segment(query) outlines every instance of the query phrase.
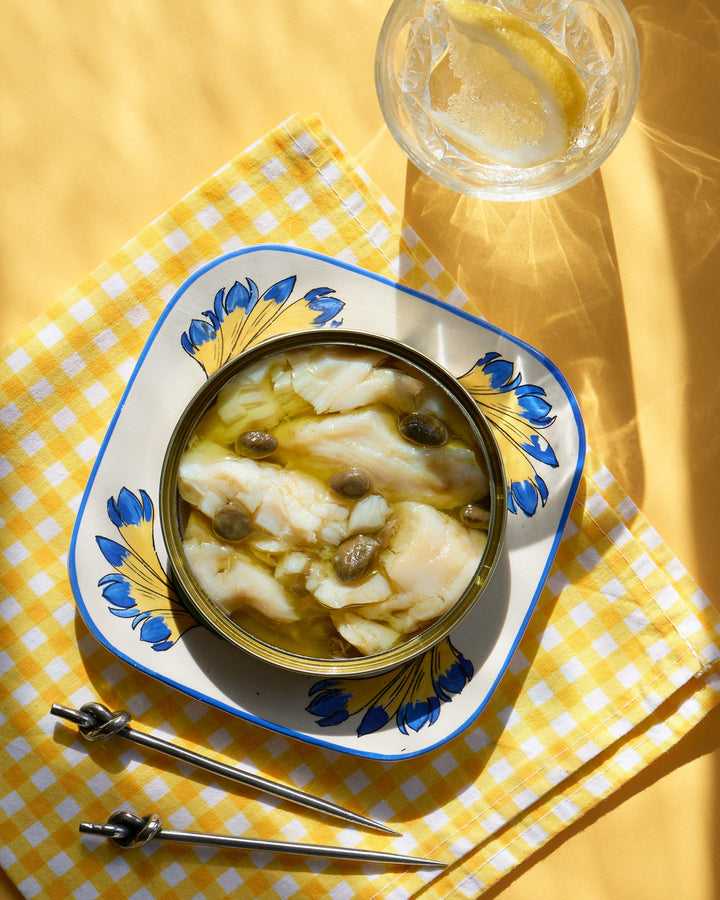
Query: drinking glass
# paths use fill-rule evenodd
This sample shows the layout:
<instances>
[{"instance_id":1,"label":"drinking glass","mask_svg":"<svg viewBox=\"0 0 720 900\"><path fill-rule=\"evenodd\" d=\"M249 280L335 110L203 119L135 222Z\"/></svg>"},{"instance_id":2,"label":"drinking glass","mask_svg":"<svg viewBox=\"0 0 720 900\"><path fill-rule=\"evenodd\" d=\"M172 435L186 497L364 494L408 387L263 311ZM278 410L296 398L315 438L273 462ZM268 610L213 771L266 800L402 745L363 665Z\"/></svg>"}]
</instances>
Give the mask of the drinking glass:
<instances>
[{"instance_id":1,"label":"drinking glass","mask_svg":"<svg viewBox=\"0 0 720 900\"><path fill-rule=\"evenodd\" d=\"M637 40L629 15L620 0L455 0L394 0L383 23L376 50L375 77L379 102L390 132L413 163L426 175L456 191L489 200L520 201L550 196L575 184L597 169L617 144L631 120L638 96L640 68ZM548 111L555 101L540 88L535 102L539 118L533 123L507 125L509 112L503 96L504 84L519 84L527 74L530 86L539 82L523 58L523 46L543 55L549 69L565 66L565 83L581 85L584 98L571 131L556 125ZM448 3L463 7L471 17L479 12L473 4L486 7L480 13L510 24L511 35L521 52L508 51L518 70L508 83L505 52L492 35L477 42L477 32L458 24ZM484 129L510 128L511 138L489 146ZM543 137L534 142L526 137L535 136L544 128ZM494 83L500 71L506 74Z\"/></svg>"}]
</instances>

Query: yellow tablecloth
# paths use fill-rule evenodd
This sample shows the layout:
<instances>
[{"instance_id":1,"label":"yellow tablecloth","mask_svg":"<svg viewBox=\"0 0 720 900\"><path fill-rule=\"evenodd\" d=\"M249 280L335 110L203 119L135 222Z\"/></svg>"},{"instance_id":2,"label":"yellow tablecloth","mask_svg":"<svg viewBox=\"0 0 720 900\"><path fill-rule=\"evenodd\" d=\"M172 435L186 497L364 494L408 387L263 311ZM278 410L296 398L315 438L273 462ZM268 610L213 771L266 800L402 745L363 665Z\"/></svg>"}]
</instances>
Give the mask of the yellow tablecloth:
<instances>
[{"instance_id":1,"label":"yellow tablecloth","mask_svg":"<svg viewBox=\"0 0 720 900\"><path fill-rule=\"evenodd\" d=\"M120 664L90 636L69 595L64 560L77 504L104 430L153 324L186 275L221 253L265 241L316 249L465 306L468 302L421 241L412 233L318 119L291 118L217 172L106 261L5 347L1 408L5 470L2 482L4 615L3 740L3 866L25 895L51 894L59 879L68 894L94 889L99 896L132 896L149 883L152 896L224 896L230 885L256 898L288 889L302 896L476 896L532 855L672 746L720 700L720 616L604 465L592 452L554 566L529 627L488 707L463 736L409 763L356 759L274 735L193 701ZM154 809L174 827L333 843L339 835L330 823L229 791L221 783L108 747L91 751L47 714L52 701L80 703L98 696L112 708L127 706L153 730L173 735L184 745L210 745L218 754L295 785L387 819L403 836L382 842L387 849L443 859L451 864L441 873L397 872L281 860L173 850L156 845L124 859L111 844L93 848L77 837L78 818L102 821L116 808ZM377 838L359 833L344 838L360 846L377 846Z\"/></svg>"},{"instance_id":2,"label":"yellow tablecloth","mask_svg":"<svg viewBox=\"0 0 720 900\"><path fill-rule=\"evenodd\" d=\"M0 237L4 287L0 299L0 338L5 340L157 215L257 137L295 111L317 110L420 234L433 255L491 321L536 345L558 364L579 398L591 444L716 604L720 595L715 549L720 539L717 420L720 404L715 359L720 327L715 297L720 268L717 251L718 125L715 107L720 69L715 51L716 13L700 3L680 7L668 0L626 3L640 38L643 72L639 107L631 128L600 174L551 201L517 205L484 204L444 192L408 166L382 124L372 85L373 46L388 3L271 0L176 4L170 0L33 0L8 0L0 32L3 127L0 131L5 213ZM487 895L516 900L552 893L558 900L688 896L709 900L717 896L716 832L720 806L718 787L720 711L717 707L681 741L522 864L511 869ZM100 415L105 417L120 389L121 375ZM19 896L17 889L0 879L0 896ZM63 552L50 544L37 550L41 559ZM68 446L58 438L52 445L59 454ZM17 819L11 802L0 809ZM63 892L60 875L52 890Z\"/></svg>"}]
</instances>

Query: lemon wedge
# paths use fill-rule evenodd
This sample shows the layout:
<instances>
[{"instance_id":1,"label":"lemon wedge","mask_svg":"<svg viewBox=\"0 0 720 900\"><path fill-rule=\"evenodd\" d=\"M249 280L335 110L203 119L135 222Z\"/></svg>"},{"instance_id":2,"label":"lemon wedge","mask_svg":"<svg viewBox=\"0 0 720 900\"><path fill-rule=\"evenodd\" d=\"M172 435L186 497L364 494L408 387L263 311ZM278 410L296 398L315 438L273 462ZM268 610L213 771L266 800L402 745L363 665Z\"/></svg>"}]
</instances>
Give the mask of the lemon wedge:
<instances>
[{"instance_id":1,"label":"lemon wedge","mask_svg":"<svg viewBox=\"0 0 720 900\"><path fill-rule=\"evenodd\" d=\"M438 125L451 137L476 153L493 161L518 166L533 166L562 155L572 142L587 103L587 88L571 61L536 29L515 15L476 0L444 0L450 23L449 56L450 88L443 104L436 105L433 115Z\"/></svg>"}]
</instances>

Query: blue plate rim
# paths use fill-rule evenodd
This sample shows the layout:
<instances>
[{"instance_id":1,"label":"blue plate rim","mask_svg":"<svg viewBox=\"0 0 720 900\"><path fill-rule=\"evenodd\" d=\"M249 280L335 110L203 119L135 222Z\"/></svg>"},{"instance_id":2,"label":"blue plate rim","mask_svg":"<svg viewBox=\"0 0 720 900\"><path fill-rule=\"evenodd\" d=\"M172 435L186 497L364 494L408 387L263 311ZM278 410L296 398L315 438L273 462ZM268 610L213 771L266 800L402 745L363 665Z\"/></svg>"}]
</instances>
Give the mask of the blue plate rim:
<instances>
[{"instance_id":1,"label":"blue plate rim","mask_svg":"<svg viewBox=\"0 0 720 900\"><path fill-rule=\"evenodd\" d=\"M580 483L587 449L585 430L578 403L566 379L555 363L530 344L475 315L390 278L320 252L276 243L260 243L220 255L191 273L168 301L145 342L105 434L87 481L76 517L70 542L67 567L73 595L84 622L99 643L133 668L156 679L186 695L252 723L312 745L366 759L391 760L407 759L426 754L446 744L468 729L482 713L506 671L533 614L552 565ZM227 261L249 254L266 251L281 252L318 260L372 280L442 309L485 329L516 345L546 368L566 396L578 434L578 449L577 458L565 501L546 562L527 611L494 681L473 713L450 734L446 734L438 741L413 751L393 754L374 753L323 740L313 735L301 734L289 727L235 708L152 670L112 644L96 624L84 599L79 580L76 563L78 536L96 477L126 401L153 343L176 305L198 279Z\"/></svg>"}]
</instances>

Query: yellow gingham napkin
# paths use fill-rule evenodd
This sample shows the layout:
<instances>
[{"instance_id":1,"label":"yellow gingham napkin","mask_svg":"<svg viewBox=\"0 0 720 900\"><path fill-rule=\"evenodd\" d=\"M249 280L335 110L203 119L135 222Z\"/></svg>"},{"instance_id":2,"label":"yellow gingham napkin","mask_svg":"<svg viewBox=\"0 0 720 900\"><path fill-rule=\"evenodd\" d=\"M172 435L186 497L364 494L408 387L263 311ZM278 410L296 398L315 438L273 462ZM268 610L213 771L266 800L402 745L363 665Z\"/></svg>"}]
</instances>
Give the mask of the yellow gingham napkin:
<instances>
[{"instance_id":1,"label":"yellow gingham napkin","mask_svg":"<svg viewBox=\"0 0 720 900\"><path fill-rule=\"evenodd\" d=\"M473 725L447 745L407 762L360 759L277 735L201 703L127 667L94 639L77 613L65 566L73 522L99 445L152 326L187 274L223 253L256 243L294 244L348 261L460 306L467 303L459 289L318 120L293 117L211 177L100 266L4 349L0 403L1 718L0 863L24 895L83 898L267 897L474 898L679 740L720 700L719 616L675 557L592 451L553 568L520 646L487 707ZM89 744L48 714L52 702L78 706L92 699L132 711L141 728L385 820L403 834L395 840L359 832L241 789L114 739L106 744ZM103 822L118 808L159 812L167 827L328 844L349 844L447 860L448 869L416 871L157 844L124 853L110 843L78 836L79 820Z\"/></svg>"}]
</instances>

